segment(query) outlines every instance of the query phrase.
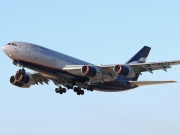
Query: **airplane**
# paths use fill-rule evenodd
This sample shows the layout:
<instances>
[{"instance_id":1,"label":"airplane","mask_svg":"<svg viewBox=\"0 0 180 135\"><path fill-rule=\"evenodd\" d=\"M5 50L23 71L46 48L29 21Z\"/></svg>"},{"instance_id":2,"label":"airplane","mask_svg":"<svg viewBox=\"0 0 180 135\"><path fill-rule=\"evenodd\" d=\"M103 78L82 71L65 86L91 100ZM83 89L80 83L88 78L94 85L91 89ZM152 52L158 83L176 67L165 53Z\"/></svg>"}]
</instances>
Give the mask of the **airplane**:
<instances>
[{"instance_id":1,"label":"airplane","mask_svg":"<svg viewBox=\"0 0 180 135\"><path fill-rule=\"evenodd\" d=\"M25 42L11 42L3 46L3 50L6 55L12 60L14 65L21 67L14 75L10 77L10 83L18 87L24 88L28 88L32 85L39 84L48 84L51 80L59 87L54 89L56 93L62 94L67 92L67 90L72 90L78 94L76 95L84 95L85 90L90 91L97 90L95 91L110 92L119 92L128 90L136 88L141 86L170 83L177 82L175 81L138 81L139 76L142 75L142 72L148 72L153 73L154 70L162 70L167 71L167 69L174 65L180 64L180 61L176 60L177 61L152 62L145 63L151 49L149 46L145 46L139 51L129 60L124 64L97 65L89 63L67 55L44 47L36 44ZM26 68L34 71L34 73L26 72L25 69Z\"/></svg>"}]
</instances>

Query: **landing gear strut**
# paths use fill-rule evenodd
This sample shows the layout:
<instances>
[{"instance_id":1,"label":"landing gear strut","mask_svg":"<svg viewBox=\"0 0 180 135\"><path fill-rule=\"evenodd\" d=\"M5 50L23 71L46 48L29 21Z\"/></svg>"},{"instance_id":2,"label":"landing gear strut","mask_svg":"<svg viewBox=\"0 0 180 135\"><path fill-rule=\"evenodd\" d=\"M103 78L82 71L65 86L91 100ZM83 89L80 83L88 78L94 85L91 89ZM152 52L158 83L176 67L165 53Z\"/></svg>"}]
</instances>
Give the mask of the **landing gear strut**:
<instances>
[{"instance_id":1,"label":"landing gear strut","mask_svg":"<svg viewBox=\"0 0 180 135\"><path fill-rule=\"evenodd\" d=\"M21 74L25 74L26 72L24 68L23 69L19 69L18 72Z\"/></svg>"}]
</instances>

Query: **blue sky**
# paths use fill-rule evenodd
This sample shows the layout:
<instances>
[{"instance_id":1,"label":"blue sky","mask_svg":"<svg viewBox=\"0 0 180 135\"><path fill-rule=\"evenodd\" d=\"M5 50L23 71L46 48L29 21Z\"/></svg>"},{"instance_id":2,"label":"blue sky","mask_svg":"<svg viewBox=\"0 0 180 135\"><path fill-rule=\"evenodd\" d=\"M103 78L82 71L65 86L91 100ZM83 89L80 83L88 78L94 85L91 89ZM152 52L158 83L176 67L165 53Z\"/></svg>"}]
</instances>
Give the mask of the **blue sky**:
<instances>
[{"instance_id":1,"label":"blue sky","mask_svg":"<svg viewBox=\"0 0 180 135\"><path fill-rule=\"evenodd\" d=\"M67 54L95 64L111 64L124 63L145 45L153 47L147 61L151 62L155 61L176 60L180 59L179 48L180 50L180 13L180 1L176 0L153 0L149 1L137 0L136 1L130 0L125 1L117 0L94 0L88 1L80 0L72 1L62 0L56 1L54 0L50 1L34 0L28 1L18 0L14 1L6 0L1 0L0 5L0 28L1 38L0 43L2 47L8 42L13 41L22 41L35 43ZM1 51L0 55L1 69L0 120L0 134L3 135L33 135L47 135L51 134L56 135L63 134L68 135L72 134L77 135L97 135L101 134L106 135L118 135L122 134L129 135L133 134L136 135L158 135L160 134L167 135L171 134L176 135L180 135L180 107L179 88L180 84L179 72L179 66L175 66L166 73L163 71L156 71L153 75L149 73L144 73L138 80L177 80L179 83L164 85L141 87L130 91L117 93L86 92L84 96L77 96L72 90L63 95L59 95L54 92L55 87L53 84L41 86L33 86L29 89L21 89L10 85L9 79L19 68L12 65L12 61Z\"/></svg>"}]
</instances>

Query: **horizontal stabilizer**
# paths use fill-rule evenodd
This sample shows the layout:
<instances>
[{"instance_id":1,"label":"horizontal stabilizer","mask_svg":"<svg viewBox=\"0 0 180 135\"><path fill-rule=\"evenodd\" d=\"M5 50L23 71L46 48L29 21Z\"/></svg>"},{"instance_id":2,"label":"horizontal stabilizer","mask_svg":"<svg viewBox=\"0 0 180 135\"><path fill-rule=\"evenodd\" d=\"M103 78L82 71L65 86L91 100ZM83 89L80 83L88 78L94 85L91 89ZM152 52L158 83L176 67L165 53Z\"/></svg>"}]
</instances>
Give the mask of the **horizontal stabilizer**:
<instances>
[{"instance_id":1,"label":"horizontal stabilizer","mask_svg":"<svg viewBox=\"0 0 180 135\"><path fill-rule=\"evenodd\" d=\"M160 84L173 83L177 81L129 81L130 83L137 86L141 86L152 85Z\"/></svg>"}]
</instances>

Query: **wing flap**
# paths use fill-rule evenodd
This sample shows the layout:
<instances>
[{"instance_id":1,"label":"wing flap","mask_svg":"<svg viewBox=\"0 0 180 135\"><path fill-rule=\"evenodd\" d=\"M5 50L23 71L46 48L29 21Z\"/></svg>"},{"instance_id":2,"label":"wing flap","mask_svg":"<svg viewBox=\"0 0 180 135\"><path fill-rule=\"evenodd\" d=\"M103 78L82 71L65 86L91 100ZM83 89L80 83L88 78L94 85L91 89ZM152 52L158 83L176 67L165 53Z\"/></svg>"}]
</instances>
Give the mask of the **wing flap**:
<instances>
[{"instance_id":1,"label":"wing flap","mask_svg":"<svg viewBox=\"0 0 180 135\"><path fill-rule=\"evenodd\" d=\"M39 83L43 85L43 83L49 84L49 79L51 79L47 77L42 75L43 74L38 73L34 73L33 75L32 73L32 77L36 80L37 85Z\"/></svg>"},{"instance_id":2,"label":"wing flap","mask_svg":"<svg viewBox=\"0 0 180 135\"><path fill-rule=\"evenodd\" d=\"M129 83L130 83L137 86L142 86L151 85L164 84L170 83L174 83L177 81L129 81Z\"/></svg>"}]
</instances>

